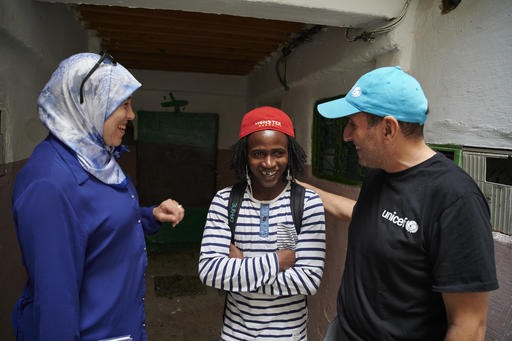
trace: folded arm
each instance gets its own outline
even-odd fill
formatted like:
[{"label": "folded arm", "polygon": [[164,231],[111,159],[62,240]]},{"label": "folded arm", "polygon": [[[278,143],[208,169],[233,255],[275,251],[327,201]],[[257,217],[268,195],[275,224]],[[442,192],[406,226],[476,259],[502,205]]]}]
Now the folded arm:
[{"label": "folded arm", "polygon": [[305,202],[302,225],[295,249],[295,264],[283,271],[279,272],[275,281],[261,288],[262,293],[274,295],[294,295],[298,294],[307,295],[315,295],[319,287],[323,273],[325,256],[325,217],[323,205],[319,197],[315,195]]},{"label": "folded arm", "polygon": [[[215,288],[233,292],[249,292],[254,291],[267,283],[274,281],[279,271],[279,261],[277,253],[267,253],[261,256],[256,257],[238,258],[229,258],[229,249],[230,241],[227,237],[223,243],[217,236],[210,236],[205,230],[199,261],[199,276],[201,281],[205,284]],[[215,238],[217,242],[211,242],[211,238]],[[221,249],[225,249],[224,253]]]}]

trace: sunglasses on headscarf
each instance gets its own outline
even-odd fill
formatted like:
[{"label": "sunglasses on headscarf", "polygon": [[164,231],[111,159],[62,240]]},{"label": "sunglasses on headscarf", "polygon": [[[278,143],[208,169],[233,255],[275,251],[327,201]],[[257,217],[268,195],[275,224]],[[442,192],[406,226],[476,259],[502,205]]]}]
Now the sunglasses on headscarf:
[{"label": "sunglasses on headscarf", "polygon": [[117,63],[113,57],[108,53],[106,51],[102,51],[100,54],[100,58],[93,67],[92,67],[83,80],[80,87],[80,103],[81,105],[84,101],[83,96],[83,88],[86,81],[92,75],[105,59],[106,59],[110,60],[113,65],[116,65]]}]

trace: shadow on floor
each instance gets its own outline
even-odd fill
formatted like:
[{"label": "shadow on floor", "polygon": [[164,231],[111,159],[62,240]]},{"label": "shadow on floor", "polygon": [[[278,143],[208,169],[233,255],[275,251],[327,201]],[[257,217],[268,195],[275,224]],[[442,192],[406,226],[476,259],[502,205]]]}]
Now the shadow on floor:
[{"label": "shadow on floor", "polygon": [[223,292],[203,285],[197,277],[197,266],[199,251],[199,247],[186,247],[164,252],[149,252],[148,257],[148,268],[146,274],[146,282],[147,290],[145,302],[148,340],[153,341],[215,341],[219,340],[225,296]]}]

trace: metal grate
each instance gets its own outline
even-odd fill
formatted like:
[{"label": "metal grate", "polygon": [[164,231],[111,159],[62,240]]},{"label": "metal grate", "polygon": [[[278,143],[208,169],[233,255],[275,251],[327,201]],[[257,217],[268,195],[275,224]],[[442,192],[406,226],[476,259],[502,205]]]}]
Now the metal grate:
[{"label": "metal grate", "polygon": [[[512,151],[498,150],[483,150],[479,149],[475,150],[463,150],[462,164],[462,168],[472,176],[484,194],[489,204],[491,212],[491,222],[494,230],[505,234],[512,235],[512,186],[508,184],[508,180],[502,182],[498,182],[500,178],[488,173],[489,158],[493,160],[493,173],[509,174]],[[495,160],[502,160],[501,164]]]}]

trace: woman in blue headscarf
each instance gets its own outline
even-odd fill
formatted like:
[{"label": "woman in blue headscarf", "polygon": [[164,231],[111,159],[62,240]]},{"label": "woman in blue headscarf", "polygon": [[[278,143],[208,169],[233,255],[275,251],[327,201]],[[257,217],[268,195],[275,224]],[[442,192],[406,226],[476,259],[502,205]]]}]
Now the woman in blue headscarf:
[{"label": "woman in blue headscarf", "polygon": [[184,217],[183,207],[170,198],[157,206],[140,207],[134,185],[124,173],[115,159],[122,147],[121,142],[128,122],[135,118],[131,103],[131,96],[141,85],[126,69],[107,54],[79,53],[62,61],[40,94],[38,101],[39,117],[49,131],[48,137],[36,147],[29,160],[17,175],[12,198],[14,220],[28,280],[22,295],[17,301],[13,314],[13,326],[18,340],[97,340],[119,337],[129,340],[146,340],[144,302],[145,289],[144,274],[147,264],[144,233],[154,233],[160,228],[160,222],[168,222],[175,227]]}]

